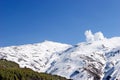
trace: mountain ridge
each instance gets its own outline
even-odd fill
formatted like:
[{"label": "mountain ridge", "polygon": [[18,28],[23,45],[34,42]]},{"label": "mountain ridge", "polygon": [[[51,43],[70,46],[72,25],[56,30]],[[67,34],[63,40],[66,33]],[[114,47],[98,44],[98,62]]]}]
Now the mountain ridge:
[{"label": "mountain ridge", "polygon": [[120,37],[106,38],[102,33],[102,32],[93,33],[89,30],[85,32],[86,38],[86,42],[82,42],[75,45],[71,45],[54,42],[50,41],[46,41],[41,43],[32,44],[17,46],[8,47],[0,48],[0,57],[1,59],[5,59],[16,62],[17,63],[21,66],[19,67],[27,67],[32,69],[35,71],[40,72],[44,72],[55,75],[59,75],[65,77],[69,79],[78,80],[108,80],[113,79],[111,80],[120,79],[120,75],[118,71],[120,70],[120,58],[119,60],[120,54],[120,47],[119,40],[120,42]]}]

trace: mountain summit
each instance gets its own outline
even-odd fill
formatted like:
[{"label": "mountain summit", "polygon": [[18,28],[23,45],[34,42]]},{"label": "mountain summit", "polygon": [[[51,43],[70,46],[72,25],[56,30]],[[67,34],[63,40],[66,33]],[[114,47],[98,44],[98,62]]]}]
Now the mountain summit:
[{"label": "mountain summit", "polygon": [[65,77],[69,79],[78,80],[115,80],[120,79],[120,37],[116,37],[110,38],[108,39],[103,36],[102,32],[98,32],[93,34],[90,30],[88,30],[85,32],[86,38],[86,42],[82,42],[75,45],[71,45],[65,44],[49,41],[45,41],[41,43],[32,44],[17,46],[4,47],[0,48],[0,57],[1,59],[5,59],[16,62],[17,63],[21,66],[19,67],[27,67],[32,69],[35,71],[40,72],[44,72],[49,73],[55,75],[59,75]]}]

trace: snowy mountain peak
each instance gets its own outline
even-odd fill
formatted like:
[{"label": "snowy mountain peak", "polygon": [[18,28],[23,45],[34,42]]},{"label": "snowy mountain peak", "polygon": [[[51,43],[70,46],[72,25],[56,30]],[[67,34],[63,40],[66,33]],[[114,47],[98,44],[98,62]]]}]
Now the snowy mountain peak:
[{"label": "snowy mountain peak", "polygon": [[60,43],[48,40],[45,40],[41,43],[48,44],[54,44],[55,43],[60,44]]},{"label": "snowy mountain peak", "polygon": [[40,43],[30,44],[26,45],[16,46],[4,47],[0,48],[0,59],[5,59],[16,62],[17,63],[21,66],[19,67],[27,67],[39,72],[44,72],[52,74],[58,75],[75,80],[115,80],[120,79],[120,42],[120,37],[115,37],[108,39],[107,39],[103,36],[102,32],[97,32],[93,34],[90,29],[85,32],[87,42],[83,42],[76,45],[71,46],[73,45],[64,44],[56,42],[50,41],[45,40],[44,42]]},{"label": "snowy mountain peak", "polygon": [[44,72],[44,70],[45,70],[47,66],[46,65],[51,61],[51,57],[54,55],[63,51],[70,47],[71,47],[71,45],[59,43],[51,41],[45,41],[41,43],[30,44],[17,46],[4,47],[0,48],[0,59],[5,59],[16,62],[21,66],[19,67],[27,67],[39,72]]},{"label": "snowy mountain peak", "polygon": [[88,43],[92,43],[93,41],[97,41],[105,39],[105,38],[102,32],[97,32],[93,34],[91,31],[92,30],[89,30],[85,31],[86,40]]}]

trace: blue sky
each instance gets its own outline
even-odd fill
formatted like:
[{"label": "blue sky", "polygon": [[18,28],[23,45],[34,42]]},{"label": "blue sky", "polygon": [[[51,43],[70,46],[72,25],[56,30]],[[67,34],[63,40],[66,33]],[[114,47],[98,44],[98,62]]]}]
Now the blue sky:
[{"label": "blue sky", "polygon": [[55,41],[65,43],[71,44],[75,44],[85,40],[84,31],[90,29],[92,30],[92,32],[102,31],[106,37],[120,36],[120,0],[0,0],[0,46],[20,45],[24,44],[41,42],[45,40]]}]

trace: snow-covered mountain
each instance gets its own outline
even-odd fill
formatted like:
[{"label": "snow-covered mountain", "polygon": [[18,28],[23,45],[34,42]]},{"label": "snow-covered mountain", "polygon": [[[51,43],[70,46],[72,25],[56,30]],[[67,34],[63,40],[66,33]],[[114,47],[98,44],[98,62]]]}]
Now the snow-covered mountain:
[{"label": "snow-covered mountain", "polygon": [[45,41],[41,43],[31,44],[24,45],[18,46],[13,46],[0,48],[0,58],[5,59],[12,61],[14,61],[20,65],[20,67],[27,67],[39,72],[45,72],[46,70],[46,69],[51,65],[47,63],[51,63],[53,59],[53,56],[55,56],[54,58],[55,60],[58,56],[58,54],[62,52],[68,48],[72,46],[70,45],[65,44],[49,41]]},{"label": "snow-covered mountain", "polygon": [[17,63],[21,66],[19,67],[27,67],[39,72],[44,72],[52,74],[58,75],[75,80],[115,80],[120,79],[120,37],[106,38],[105,38],[101,32],[98,32],[94,34],[89,30],[85,32],[86,37],[86,41],[84,42],[79,43],[75,45],[71,45],[54,42],[50,41],[46,41],[41,43],[24,45],[18,46],[4,47],[0,48],[0,57],[1,59],[5,59],[16,62]]}]

